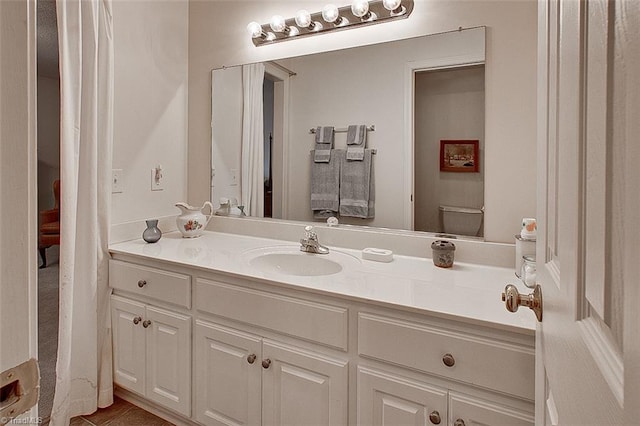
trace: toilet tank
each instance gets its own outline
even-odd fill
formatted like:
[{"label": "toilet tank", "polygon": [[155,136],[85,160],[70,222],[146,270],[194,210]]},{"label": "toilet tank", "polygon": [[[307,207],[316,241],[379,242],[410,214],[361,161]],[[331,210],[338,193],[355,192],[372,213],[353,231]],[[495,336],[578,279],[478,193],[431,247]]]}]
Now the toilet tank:
[{"label": "toilet tank", "polygon": [[482,230],[483,216],[483,209],[441,205],[439,208],[440,223],[442,232],[449,234],[465,235],[470,236],[480,236]]}]

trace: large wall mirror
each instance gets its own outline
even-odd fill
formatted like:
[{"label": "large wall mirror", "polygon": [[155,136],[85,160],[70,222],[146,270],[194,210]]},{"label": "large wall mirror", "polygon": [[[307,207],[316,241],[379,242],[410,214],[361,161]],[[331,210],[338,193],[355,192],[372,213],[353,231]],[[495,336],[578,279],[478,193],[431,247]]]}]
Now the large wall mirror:
[{"label": "large wall mirror", "polygon": [[[241,205],[249,192],[260,195],[261,207],[246,212],[252,215],[291,220],[314,221],[310,198],[315,134],[310,131],[318,126],[335,126],[335,149],[346,149],[347,125],[364,124],[373,130],[367,131],[367,146],[376,152],[372,158],[375,183],[375,217],[366,219],[340,216],[340,223],[378,227],[453,234],[475,238],[483,238],[485,154],[485,27],[464,30],[279,60],[264,63],[260,92],[262,105],[259,120],[254,117],[249,106],[251,85],[247,77],[253,70],[248,66],[228,67],[212,71],[212,161],[211,200],[218,206],[222,198]],[[259,165],[253,157],[254,148],[243,147],[243,135],[260,133],[263,155]],[[248,179],[257,183],[246,186]],[[231,213],[239,211],[232,206]]]}]

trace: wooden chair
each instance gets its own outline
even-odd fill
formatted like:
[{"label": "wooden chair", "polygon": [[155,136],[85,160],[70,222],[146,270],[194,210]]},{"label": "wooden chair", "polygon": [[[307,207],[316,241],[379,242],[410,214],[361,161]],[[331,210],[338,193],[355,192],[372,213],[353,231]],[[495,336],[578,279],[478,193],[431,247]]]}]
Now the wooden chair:
[{"label": "wooden chair", "polygon": [[46,254],[45,250],[51,246],[60,244],[60,180],[55,180],[53,184],[53,189],[55,202],[54,209],[48,210],[40,211],[39,239],[38,240],[39,252],[42,259],[42,264],[40,268],[46,268]]}]

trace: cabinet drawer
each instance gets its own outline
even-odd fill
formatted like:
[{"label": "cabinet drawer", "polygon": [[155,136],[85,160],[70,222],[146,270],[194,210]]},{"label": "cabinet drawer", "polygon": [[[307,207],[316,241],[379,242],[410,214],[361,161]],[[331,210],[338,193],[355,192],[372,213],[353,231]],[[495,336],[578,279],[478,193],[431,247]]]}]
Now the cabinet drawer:
[{"label": "cabinet drawer", "polygon": [[308,340],[347,351],[347,334],[348,310],[342,307],[329,305],[246,288],[203,279],[196,279],[196,285],[197,297],[195,303],[198,310]]},{"label": "cabinet drawer", "polygon": [[[389,362],[411,368],[533,400],[534,396],[534,371],[535,357],[533,348],[520,346],[487,338],[408,321],[364,313],[358,315],[358,347],[359,355]],[[454,359],[448,358],[449,364],[453,359],[453,365],[445,366],[444,357],[447,353]]]},{"label": "cabinet drawer", "polygon": [[116,260],[110,260],[109,267],[109,281],[112,288],[161,300],[170,303],[188,308],[191,308],[191,291],[190,284],[191,280],[190,276],[143,266],[128,263]]}]

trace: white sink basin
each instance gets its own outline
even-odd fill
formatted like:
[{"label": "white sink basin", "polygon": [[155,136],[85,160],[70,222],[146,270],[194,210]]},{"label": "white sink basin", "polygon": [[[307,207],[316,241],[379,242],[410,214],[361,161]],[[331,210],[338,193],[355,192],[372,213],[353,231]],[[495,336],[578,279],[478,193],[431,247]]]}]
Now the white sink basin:
[{"label": "white sink basin", "polygon": [[333,250],[328,254],[316,254],[303,252],[296,246],[277,246],[271,247],[256,249],[245,252],[244,256],[252,267],[267,273],[274,273],[283,275],[302,276],[323,276],[336,274],[341,272],[347,267],[356,265],[360,262],[357,258],[348,254]]}]

